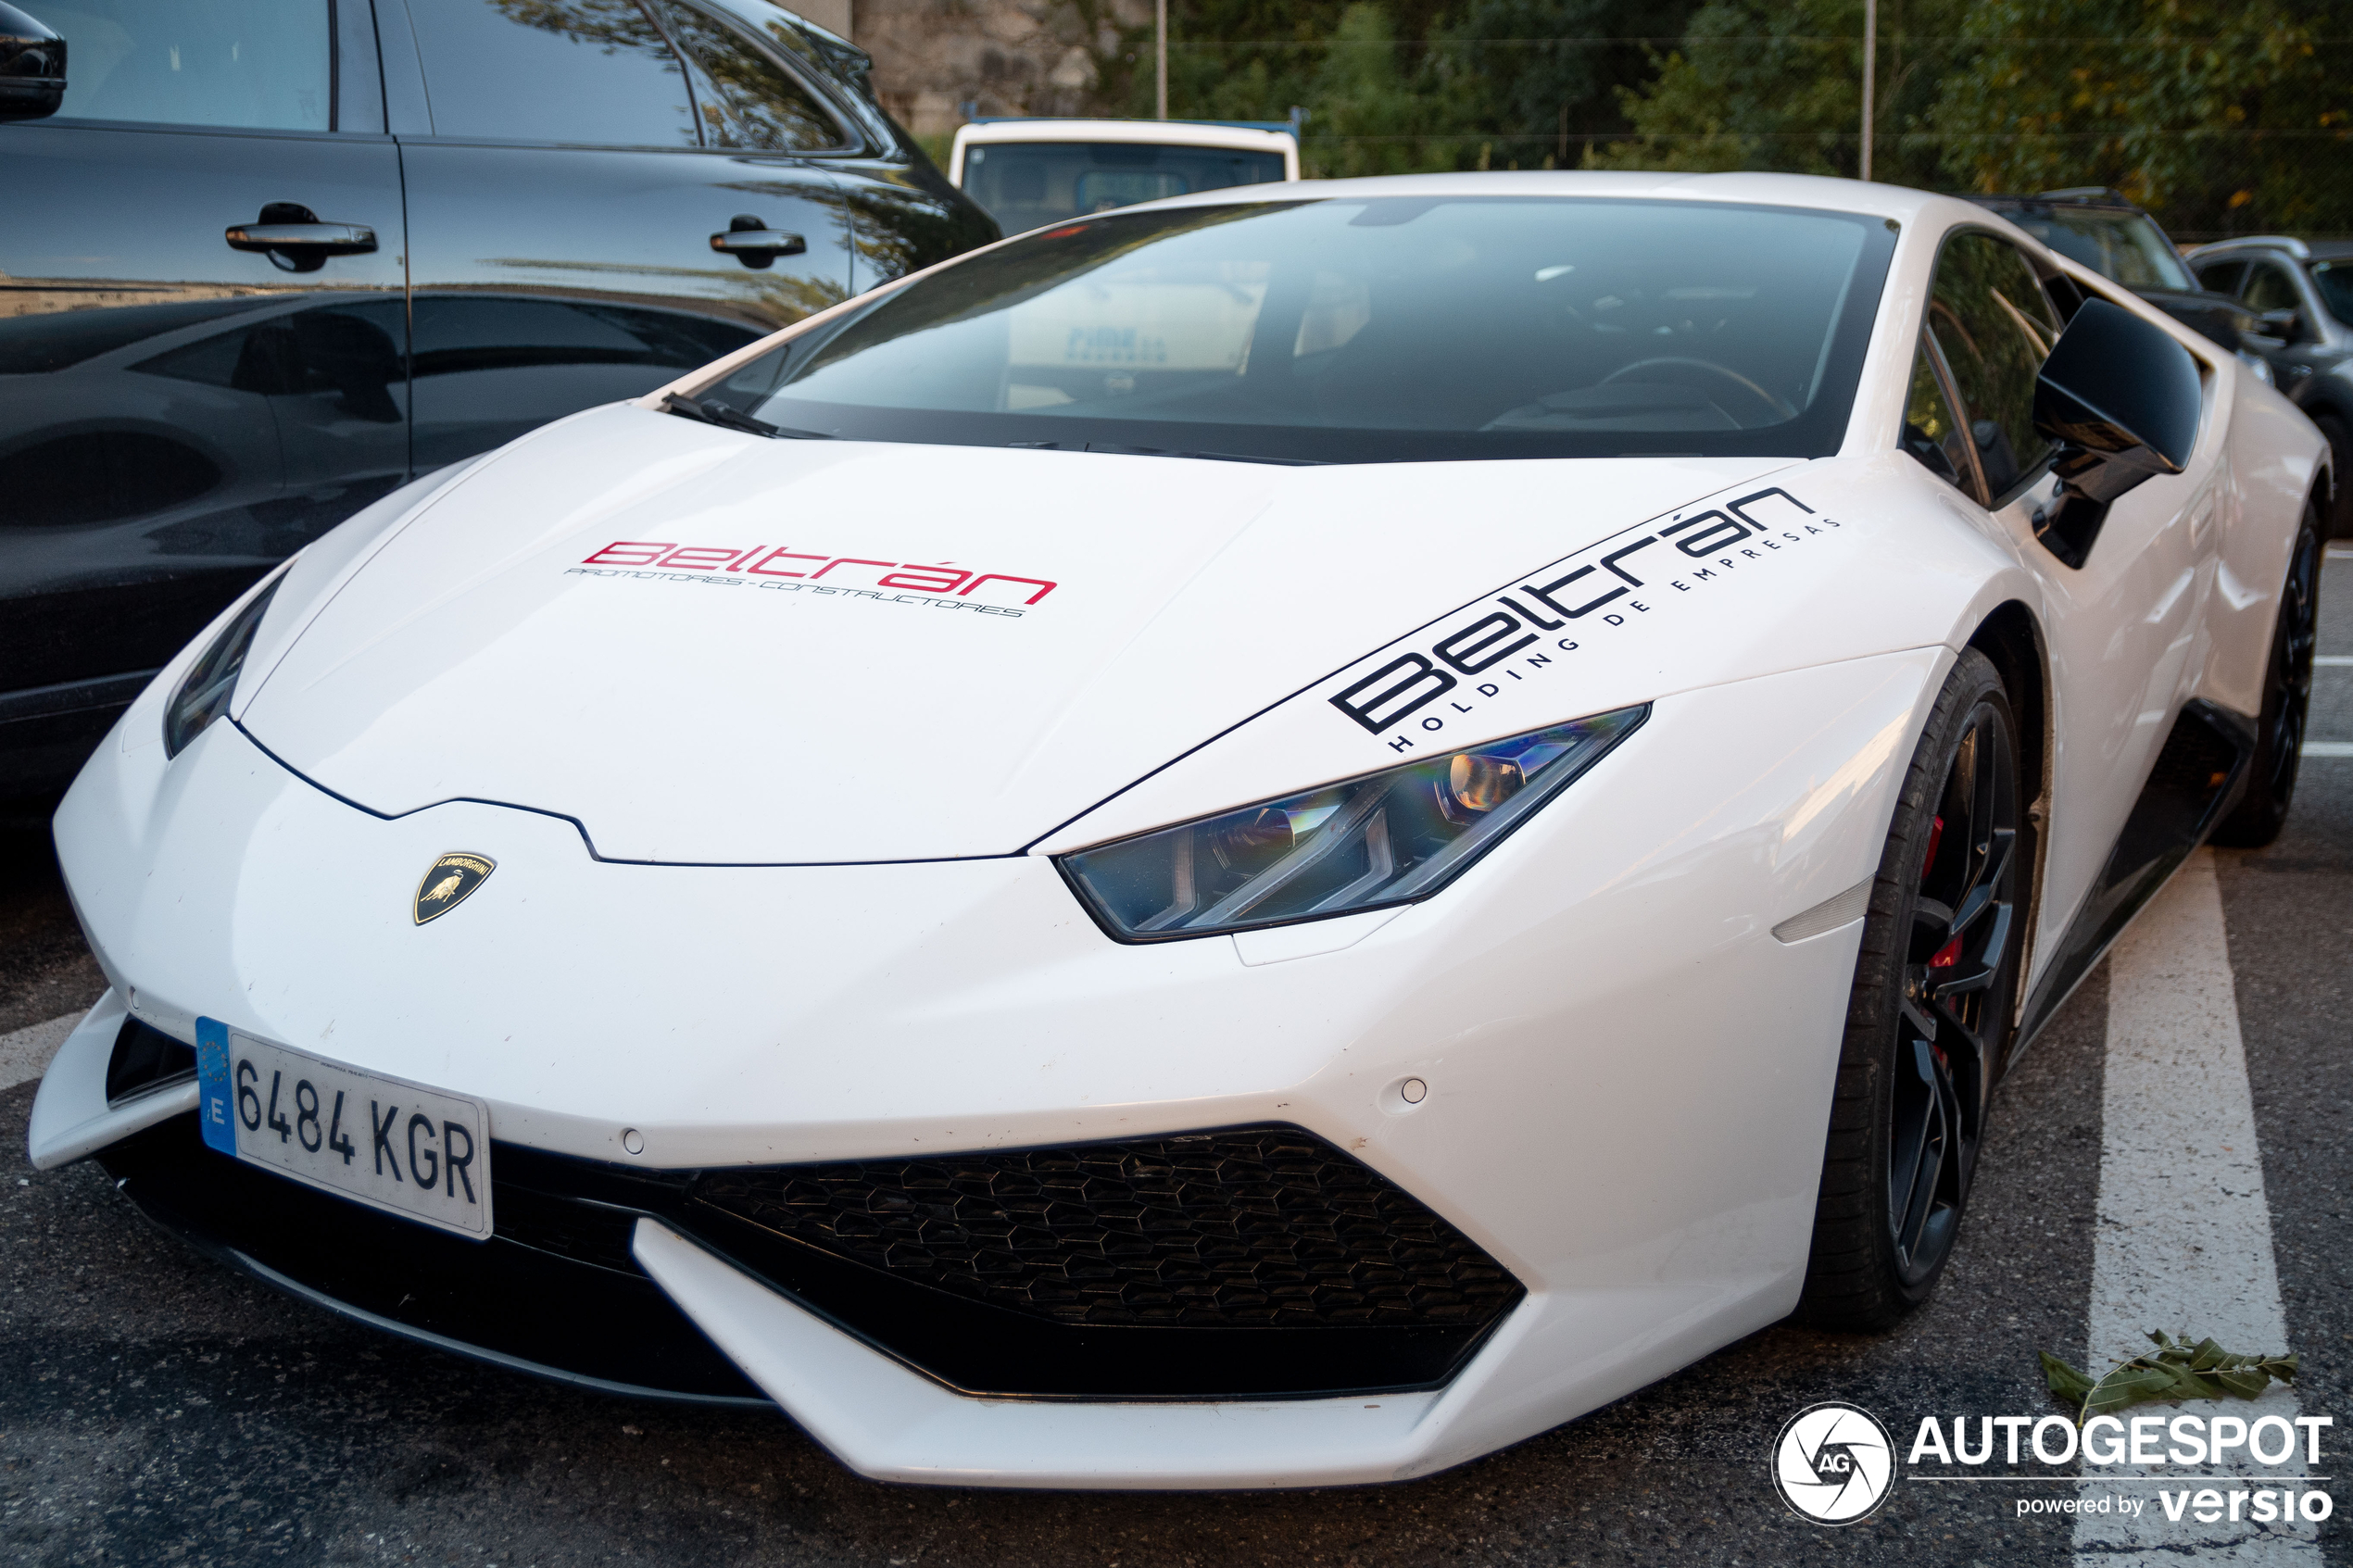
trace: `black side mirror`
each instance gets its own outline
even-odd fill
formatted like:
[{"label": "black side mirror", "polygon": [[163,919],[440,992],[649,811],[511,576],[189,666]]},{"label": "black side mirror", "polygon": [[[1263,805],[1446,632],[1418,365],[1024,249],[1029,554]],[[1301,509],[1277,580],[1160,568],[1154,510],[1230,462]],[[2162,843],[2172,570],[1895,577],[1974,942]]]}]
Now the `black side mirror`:
[{"label": "black side mirror", "polygon": [[0,119],[41,119],[55,114],[62,104],[66,87],[67,43],[48,27],[27,13],[0,0]]},{"label": "black side mirror", "polygon": [[2283,344],[2296,341],[2300,331],[2300,319],[2298,311],[2292,306],[2260,313],[2256,319],[2255,330],[2265,336],[2278,338]]},{"label": "black side mirror", "polygon": [[2183,472],[2196,439],[2203,400],[2197,360],[2164,330],[2108,301],[2093,298],[2080,307],[2038,374],[2033,410],[2034,429],[2057,446],[2052,467],[2063,485],[2059,501],[2034,523],[2039,539],[2066,565],[2081,568],[2113,501],[2153,477]]}]

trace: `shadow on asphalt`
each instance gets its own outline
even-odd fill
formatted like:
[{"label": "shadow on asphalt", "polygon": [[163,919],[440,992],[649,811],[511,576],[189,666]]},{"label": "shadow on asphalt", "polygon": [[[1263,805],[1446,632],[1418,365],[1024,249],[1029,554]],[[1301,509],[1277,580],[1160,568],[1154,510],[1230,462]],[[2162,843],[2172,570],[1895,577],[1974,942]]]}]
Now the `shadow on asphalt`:
[{"label": "shadow on asphalt", "polygon": [[105,989],[105,979],[89,955],[57,868],[49,825],[56,797],[0,800],[0,1035],[88,1008]]}]

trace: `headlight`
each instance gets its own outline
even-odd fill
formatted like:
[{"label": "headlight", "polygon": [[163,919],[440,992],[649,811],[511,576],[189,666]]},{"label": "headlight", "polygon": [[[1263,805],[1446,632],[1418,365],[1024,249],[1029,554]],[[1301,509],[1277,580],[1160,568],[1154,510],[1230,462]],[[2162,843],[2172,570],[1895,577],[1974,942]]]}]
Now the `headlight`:
[{"label": "headlight", "polygon": [[189,671],[166,709],[163,724],[163,738],[168,758],[176,757],[209,724],[225,714],[252,640],[284,574],[283,569],[228,624]]},{"label": "headlight", "polygon": [[1645,704],[1536,731],[1196,821],[1059,859],[1065,874],[1111,934],[1126,941],[1165,940],[1325,917],[1417,900],[1437,891],[1642,722],[1650,709]]}]

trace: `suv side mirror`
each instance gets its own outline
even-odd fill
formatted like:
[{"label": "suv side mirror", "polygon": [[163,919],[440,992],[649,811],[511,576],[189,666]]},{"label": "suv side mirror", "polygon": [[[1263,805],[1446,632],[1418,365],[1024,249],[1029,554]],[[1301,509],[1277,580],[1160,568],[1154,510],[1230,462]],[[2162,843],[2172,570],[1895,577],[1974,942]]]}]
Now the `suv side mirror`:
[{"label": "suv side mirror", "polygon": [[2263,335],[2276,338],[2284,343],[2291,343],[2298,339],[2300,329],[2299,312],[2293,306],[2262,312],[2257,317],[2255,330]]},{"label": "suv side mirror", "polygon": [[49,28],[27,13],[0,0],[0,119],[41,119],[53,114],[61,107],[66,88],[66,42]]},{"label": "suv side mirror", "polygon": [[2114,501],[2154,476],[2183,472],[2195,444],[2203,408],[2201,379],[2196,359],[2165,331],[2110,302],[2086,299],[2054,346],[2038,376],[2033,408],[2034,429],[2057,446],[2052,467],[2062,485],[2060,500],[2034,524],[2041,542],[2069,567],[2082,567]]}]

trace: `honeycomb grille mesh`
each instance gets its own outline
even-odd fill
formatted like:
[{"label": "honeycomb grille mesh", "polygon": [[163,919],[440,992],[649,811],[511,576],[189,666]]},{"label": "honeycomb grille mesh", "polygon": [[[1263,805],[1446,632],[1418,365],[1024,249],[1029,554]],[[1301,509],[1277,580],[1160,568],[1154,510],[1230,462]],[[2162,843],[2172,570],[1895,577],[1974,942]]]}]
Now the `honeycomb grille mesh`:
[{"label": "honeycomb grille mesh", "polygon": [[704,1172],[691,1189],[696,1199],[817,1248],[977,1300],[1072,1324],[1185,1326],[1486,1325],[1514,1304],[1523,1288],[1499,1263],[1412,1196],[1323,1140],[1295,1128],[1259,1128],[1164,1139],[939,1158]]}]

